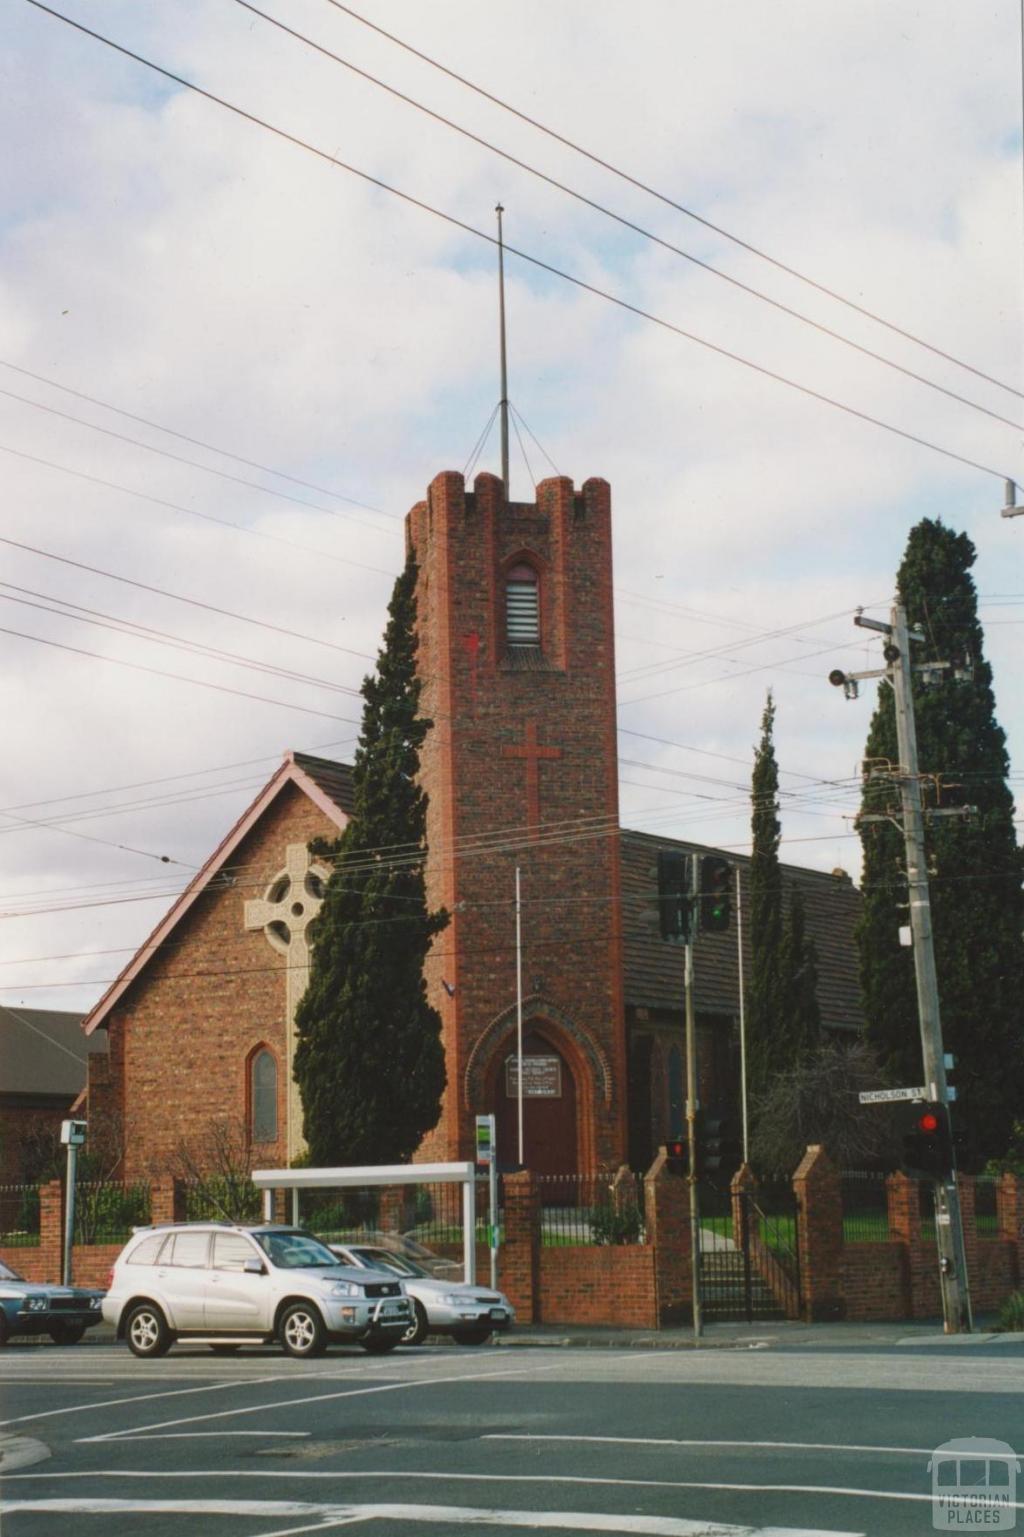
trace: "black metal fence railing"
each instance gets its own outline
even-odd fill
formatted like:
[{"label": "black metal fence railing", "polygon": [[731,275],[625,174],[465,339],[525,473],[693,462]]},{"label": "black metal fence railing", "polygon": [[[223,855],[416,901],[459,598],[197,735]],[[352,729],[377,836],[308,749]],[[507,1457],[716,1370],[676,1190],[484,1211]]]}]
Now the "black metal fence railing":
[{"label": "black metal fence railing", "polygon": [[0,1185],[0,1245],[7,1247],[38,1247],[40,1240],[40,1186],[33,1184]]},{"label": "black metal fence railing", "polygon": [[998,1237],[997,1188],[998,1182],[995,1178],[987,1176],[978,1176],[975,1185],[975,1210],[976,1230],[978,1237],[993,1238]]},{"label": "black metal fence railing", "polygon": [[848,1243],[867,1242],[886,1242],[890,1236],[886,1174],[868,1171],[843,1171],[840,1179],[844,1241]]},{"label": "black metal fence railing", "polygon": [[122,1242],[128,1238],[134,1228],[150,1223],[150,1185],[146,1183],[103,1182],[78,1182],[75,1192],[74,1242],[80,1244],[94,1244]]},{"label": "black metal fence railing", "polygon": [[545,1175],[537,1178],[542,1246],[643,1244],[647,1241],[643,1176],[635,1174],[628,1175],[599,1174]]},{"label": "black metal fence railing", "polygon": [[[300,1193],[299,1222],[328,1242],[352,1242],[369,1243],[399,1240],[414,1259],[418,1250],[462,1248],[464,1228],[462,1184],[441,1182],[414,1186],[307,1191]],[[485,1245],[490,1241],[489,1185],[486,1179],[475,1182],[476,1243]],[[501,1202],[499,1181],[499,1228],[501,1223]]]}]

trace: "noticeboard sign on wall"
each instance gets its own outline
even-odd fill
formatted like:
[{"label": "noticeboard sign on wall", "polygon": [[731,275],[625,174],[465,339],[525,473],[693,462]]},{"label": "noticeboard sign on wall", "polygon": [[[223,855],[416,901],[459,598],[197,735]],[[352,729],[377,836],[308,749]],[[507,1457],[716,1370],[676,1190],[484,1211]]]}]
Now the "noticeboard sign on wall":
[{"label": "noticeboard sign on wall", "polygon": [[[523,1057],[523,1098],[562,1098],[562,1061],[558,1056],[528,1055]],[[506,1060],[506,1094],[508,1098],[517,1098],[519,1093],[518,1057],[512,1056]]]}]

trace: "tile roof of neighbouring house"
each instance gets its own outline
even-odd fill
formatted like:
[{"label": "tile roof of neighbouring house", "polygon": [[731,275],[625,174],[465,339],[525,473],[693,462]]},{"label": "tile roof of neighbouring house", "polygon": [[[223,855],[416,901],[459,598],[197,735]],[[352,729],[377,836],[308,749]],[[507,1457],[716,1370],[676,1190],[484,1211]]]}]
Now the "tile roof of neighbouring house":
[{"label": "tile roof of neighbouring house", "polygon": [[[750,978],[749,857],[693,843],[624,830],[621,841],[625,991],[627,1005],[682,1011],[683,1005],[684,956],[682,947],[660,939],[657,906],[657,851],[664,848],[699,854],[717,853],[741,871],[745,978]],[[831,874],[783,864],[784,885],[799,884],[805,899],[807,933],[817,947],[819,1004],[824,1025],[834,1029],[857,1030],[863,1025],[858,958],[853,934],[861,909],[861,894],[845,873]],[[736,916],[726,934],[702,934],[695,948],[695,1004],[700,1013],[737,1014],[739,995]]]},{"label": "tile roof of neighbouring house", "polygon": [[0,1005],[0,1095],[66,1096],[70,1099],[81,1091],[86,1081],[86,1063],[89,1053],[106,1051],[106,1034],[88,1038],[83,1034],[81,1013]]}]

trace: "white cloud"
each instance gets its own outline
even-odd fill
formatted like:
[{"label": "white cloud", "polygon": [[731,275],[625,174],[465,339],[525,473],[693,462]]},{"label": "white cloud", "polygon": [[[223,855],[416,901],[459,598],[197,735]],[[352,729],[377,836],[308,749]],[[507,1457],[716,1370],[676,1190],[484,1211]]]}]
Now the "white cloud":
[{"label": "white cloud", "polygon": [[[0,387],[341,513],[306,510],[0,397],[0,443],[249,529],[247,535],[3,454],[4,536],[359,651],[375,651],[406,510],[440,468],[461,467],[497,396],[494,250],[241,121],[25,6],[10,29],[0,116],[9,154],[0,168],[0,356],[188,434],[384,509],[380,516],[245,468],[0,369]],[[717,223],[999,378],[1019,380],[1019,88],[1015,5],[917,7],[904,0],[822,8],[791,0],[599,9],[528,1],[505,13],[447,0],[366,2],[373,19]],[[979,591],[1021,595],[1021,525],[999,520],[999,481],[860,423],[509,259],[512,397],[562,471],[613,483],[617,584],[661,606],[619,602],[620,660],[623,699],[665,695],[622,710],[623,726],[748,761],[767,686],[776,689],[778,755],[790,790],[855,773],[872,704],[846,705],[824,681],[835,660],[864,658],[848,616],[858,603],[886,601],[910,525],[927,511],[966,529],[977,542]],[[501,198],[509,242],[771,369],[1004,472],[1019,466],[1019,434],[828,342],[427,120],[233,5],[201,0],[169,9],[77,0],[75,17],[487,233]],[[204,690],[4,634],[2,807],[261,759],[179,787],[239,780],[231,791],[175,808],[139,808],[69,827],[193,866],[203,858],[286,747],[344,741],[350,725]],[[472,95],[319,0],[269,5],[275,14],[557,178],[795,308],[1016,420],[1021,401],[858,317]],[[46,891],[52,907],[155,887],[161,899],[6,919],[2,997],[85,1006],[153,923],[181,869],[53,830],[6,832],[2,911],[24,910]],[[3,547],[3,580],[311,675],[357,686],[363,662]],[[747,832],[743,766],[625,736],[623,754],[678,773],[624,767],[623,814],[681,834],[739,844]],[[2,627],[351,717],[357,700],[0,602]],[[818,866],[857,865],[847,790],[785,809],[788,851]],[[988,636],[1000,714],[1017,758],[1024,747],[1024,706],[1013,607],[991,608]],[[675,654],[733,644],[731,655],[668,666]],[[817,618],[798,636],[744,643],[761,632]],[[124,808],[160,787],[106,796]],[[17,814],[50,815],[80,806],[64,802]],[[526,471],[514,462],[514,494],[528,494]]]}]

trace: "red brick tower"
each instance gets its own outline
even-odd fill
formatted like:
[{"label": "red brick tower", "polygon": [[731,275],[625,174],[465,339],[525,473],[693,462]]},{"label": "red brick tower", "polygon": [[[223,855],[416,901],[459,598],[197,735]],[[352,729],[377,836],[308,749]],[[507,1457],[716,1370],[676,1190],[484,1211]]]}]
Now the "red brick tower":
[{"label": "red brick tower", "polygon": [[500,1157],[511,1162],[517,1155],[515,868],[521,868],[523,946],[525,1154],[528,1165],[540,1173],[584,1172],[617,1163],[624,1156],[626,1091],[622,978],[610,504],[609,485],[593,478],[577,493],[569,479],[555,477],[538,485],[536,504],[504,503],[500,479],[481,474],[468,494],[460,473],[439,474],[407,520],[408,540],[419,564],[418,613],[424,713],[435,721],[422,755],[422,779],[429,796],[428,899],[454,915],[427,962],[428,992],[443,1016],[449,1082],[442,1119],[420,1154],[434,1159],[472,1156],[474,1115],[496,1111]]}]

